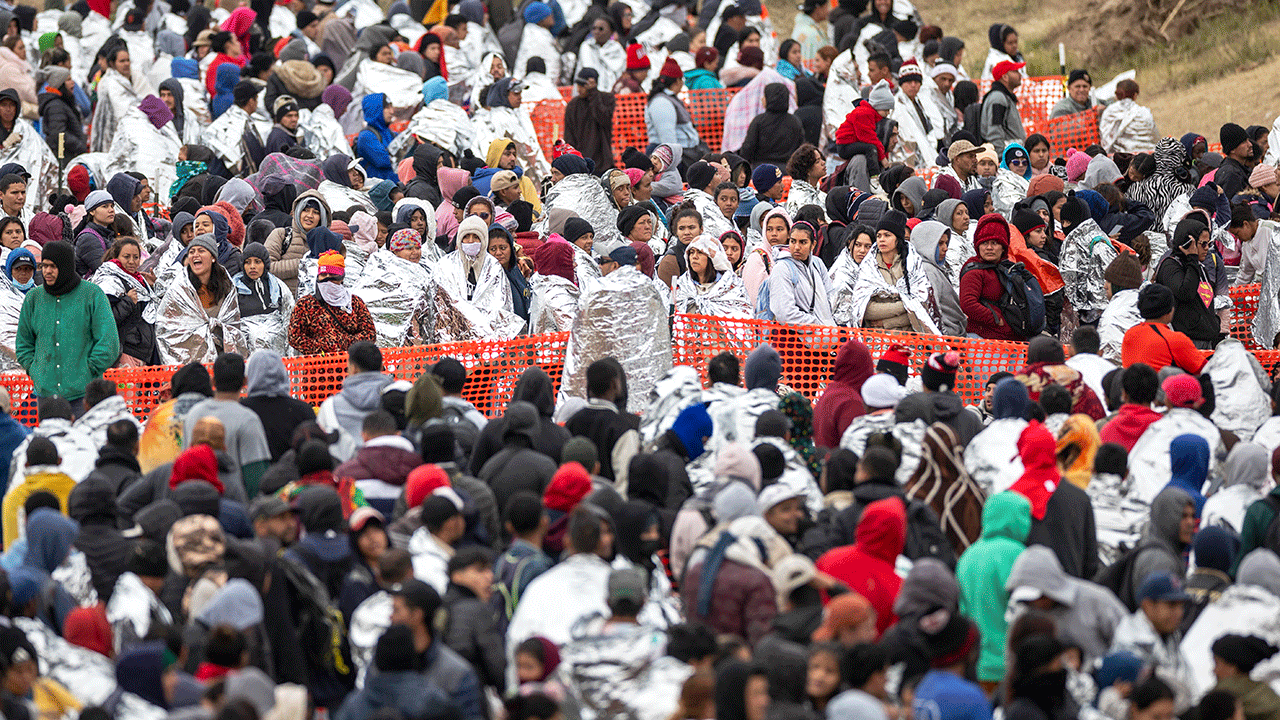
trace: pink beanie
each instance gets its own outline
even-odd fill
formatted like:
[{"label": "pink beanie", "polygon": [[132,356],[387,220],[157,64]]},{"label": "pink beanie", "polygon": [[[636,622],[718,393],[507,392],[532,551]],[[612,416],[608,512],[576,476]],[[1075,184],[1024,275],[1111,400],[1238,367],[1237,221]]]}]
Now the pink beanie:
[{"label": "pink beanie", "polygon": [[628,177],[629,182],[633,187],[637,185],[646,172],[637,168],[628,168],[623,171]]},{"label": "pink beanie", "polygon": [[1091,158],[1087,153],[1070,148],[1067,152],[1067,157],[1066,168],[1068,181],[1073,182],[1078,182],[1087,170]]}]

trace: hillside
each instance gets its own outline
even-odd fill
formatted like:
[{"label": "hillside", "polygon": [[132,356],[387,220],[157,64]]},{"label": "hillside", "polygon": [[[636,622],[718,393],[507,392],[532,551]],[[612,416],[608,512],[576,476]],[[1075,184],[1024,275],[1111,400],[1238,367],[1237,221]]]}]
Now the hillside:
[{"label": "hillside", "polygon": [[[959,36],[967,43],[964,65],[973,77],[980,72],[987,53],[986,29],[994,22],[1008,23],[1018,29],[1022,49],[1033,75],[1058,74],[1058,42],[1066,44],[1068,68],[1086,66],[1100,85],[1124,70],[1135,69],[1141,90],[1139,102],[1152,108],[1162,134],[1177,136],[1194,130],[1216,141],[1217,129],[1223,122],[1269,126],[1280,112],[1280,55],[1274,40],[1280,36],[1280,3],[1252,0],[1226,5],[1219,0],[1054,0],[1052,13],[1044,12],[1046,5],[1029,0],[995,3],[984,0],[914,0],[926,22],[941,26],[947,35]],[[789,32],[796,7],[791,1],[765,0],[781,37]],[[1176,39],[1141,43],[1135,40],[1154,35],[1162,28]],[[1148,11],[1142,19],[1134,16],[1140,6]],[[1150,9],[1163,4],[1168,10]]]}]

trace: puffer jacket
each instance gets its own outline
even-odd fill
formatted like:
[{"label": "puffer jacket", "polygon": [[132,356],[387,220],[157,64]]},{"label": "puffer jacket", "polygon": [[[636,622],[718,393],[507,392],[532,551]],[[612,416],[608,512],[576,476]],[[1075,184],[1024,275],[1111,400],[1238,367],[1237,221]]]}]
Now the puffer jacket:
[{"label": "puffer jacket", "polygon": [[39,109],[43,132],[47,143],[56,155],[59,144],[59,134],[65,134],[63,141],[66,157],[75,157],[88,151],[88,143],[82,114],[78,108],[74,97],[68,97],[47,88],[38,97]]},{"label": "puffer jacket", "polygon": [[443,597],[443,606],[448,610],[448,621],[442,632],[442,639],[445,644],[475,668],[480,685],[496,688],[501,694],[505,684],[506,659],[503,634],[500,630],[492,607],[478,599],[472,591],[450,582]]},{"label": "puffer jacket", "polygon": [[319,227],[327,227],[331,218],[331,211],[323,196],[317,191],[309,190],[300,194],[294,202],[292,210],[292,225],[287,228],[278,228],[270,233],[264,243],[270,255],[271,273],[286,283],[292,293],[297,292],[300,259],[307,254],[306,233],[300,225],[300,210],[303,202],[309,198],[317,199],[322,209]]},{"label": "puffer jacket", "polygon": [[804,141],[804,129],[799,120],[789,112],[789,93],[787,87],[781,83],[771,83],[764,88],[765,112],[754,117],[751,121],[739,152],[742,157],[754,165],[769,163],[784,169],[791,155]]},{"label": "puffer jacket", "polygon": [[[770,631],[777,609],[775,593],[770,577],[760,569],[726,559],[720,566],[714,582],[710,612],[706,617],[698,616],[699,620],[708,624],[718,633],[731,633],[746,638],[753,646]],[[695,616],[696,602],[704,566],[701,561],[687,567],[682,580],[681,590],[686,607],[691,619]]]}]

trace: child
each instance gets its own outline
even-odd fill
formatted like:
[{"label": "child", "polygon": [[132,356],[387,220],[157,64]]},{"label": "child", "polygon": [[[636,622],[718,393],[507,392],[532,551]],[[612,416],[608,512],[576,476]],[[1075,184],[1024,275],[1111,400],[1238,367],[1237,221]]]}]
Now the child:
[{"label": "child", "polygon": [[1129,653],[1120,652],[1105,656],[1094,672],[1096,684],[1101,689],[1096,702],[1097,708],[1103,715],[1112,720],[1127,720],[1129,713],[1129,697],[1143,666],[1142,660]]},{"label": "child", "polygon": [[809,654],[806,687],[806,691],[811,707],[818,713],[824,716],[828,702],[839,692],[841,679],[839,666],[842,647],[833,643],[821,643],[813,646]]},{"label": "child", "polygon": [[717,206],[724,216],[732,222],[735,213],[740,203],[740,198],[737,186],[730,182],[725,182],[716,187],[715,194],[715,201]]},{"label": "child", "polygon": [[866,100],[856,102],[852,110],[838,129],[835,138],[837,153],[841,158],[850,159],[855,155],[862,155],[866,160],[868,177],[876,177],[880,172],[881,166],[887,159],[887,153],[876,132],[876,126],[879,121],[889,115],[894,106],[894,96],[886,81],[880,80],[870,91]]},{"label": "child", "polygon": [[519,643],[515,653],[517,681],[520,694],[541,693],[557,699],[564,696],[564,688],[556,681],[548,679],[558,667],[560,658],[557,646],[546,638],[536,636]]}]

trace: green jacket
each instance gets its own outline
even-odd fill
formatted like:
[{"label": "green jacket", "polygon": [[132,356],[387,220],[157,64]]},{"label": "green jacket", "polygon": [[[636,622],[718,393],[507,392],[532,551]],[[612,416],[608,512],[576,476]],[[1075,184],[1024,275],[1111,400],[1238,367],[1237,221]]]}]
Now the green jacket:
[{"label": "green jacket", "polygon": [[[1234,579],[1240,563],[1248,553],[1264,545],[1268,529],[1276,514],[1264,500],[1256,500],[1247,509],[1240,536],[1240,545],[1230,573]],[[1270,491],[1269,495],[1275,498],[1280,498],[1280,485]]]},{"label": "green jacket", "polygon": [[26,294],[20,313],[16,341],[17,360],[32,379],[35,394],[42,397],[56,394],[72,401],[83,398],[86,383],[101,377],[105,370],[113,366],[119,358],[120,348],[117,327],[108,301],[102,290],[93,283],[82,281],[70,292],[58,297],[50,295],[43,287],[35,288]]},{"label": "green jacket", "polygon": [[714,73],[708,70],[701,68],[696,68],[685,73],[685,79],[686,85],[690,90],[705,89],[722,89],[724,86]]},{"label": "green jacket", "polygon": [[960,612],[977,623],[981,636],[981,651],[977,666],[977,676],[980,681],[997,681],[1003,678],[1005,670],[1004,648],[1007,630],[1005,615],[1009,594],[1004,588],[1015,561],[1025,548],[1024,544],[1031,527],[1031,508],[1026,496],[1007,490],[988,499],[983,509],[981,539],[966,550],[957,564],[957,578],[960,589]]},{"label": "green jacket", "polygon": [[1214,690],[1225,690],[1241,700],[1246,720],[1273,720],[1280,716],[1280,699],[1267,682],[1253,680],[1248,677],[1236,676],[1218,680]]}]

